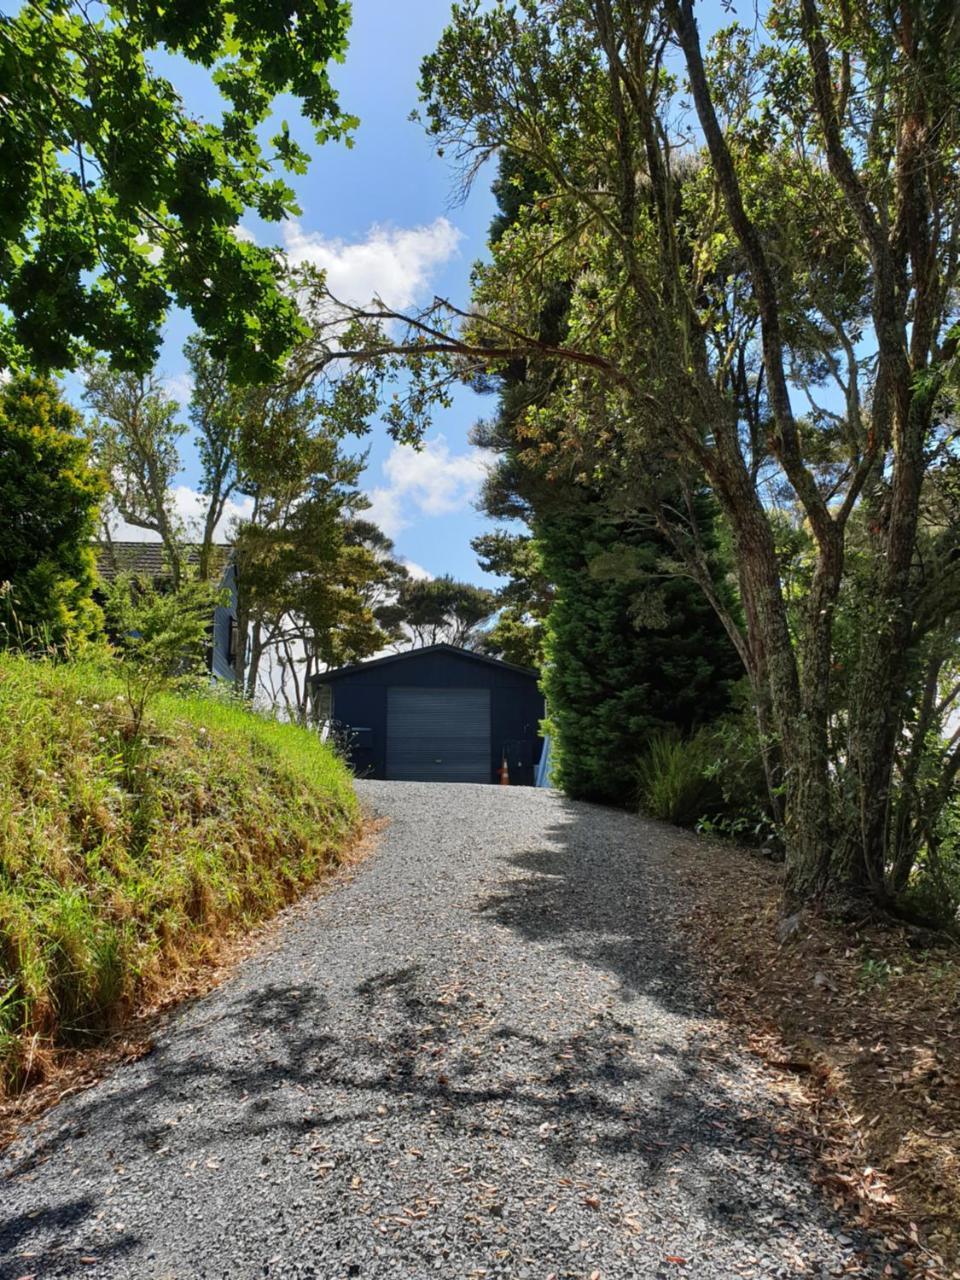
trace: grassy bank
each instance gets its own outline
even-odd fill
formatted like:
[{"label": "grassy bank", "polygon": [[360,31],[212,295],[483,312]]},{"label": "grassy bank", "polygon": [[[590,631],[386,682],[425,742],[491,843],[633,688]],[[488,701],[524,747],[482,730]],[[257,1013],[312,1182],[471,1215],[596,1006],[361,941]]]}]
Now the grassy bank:
[{"label": "grassy bank", "polygon": [[150,707],[142,736],[131,736],[128,712],[109,670],[82,663],[53,665],[0,654],[0,1091],[19,1090],[41,1076],[52,1050],[90,1042],[171,983],[176,974],[213,956],[224,937],[267,917],[337,863],[360,825],[349,773],[331,751],[310,732],[264,720],[236,706],[203,697],[159,696]]}]

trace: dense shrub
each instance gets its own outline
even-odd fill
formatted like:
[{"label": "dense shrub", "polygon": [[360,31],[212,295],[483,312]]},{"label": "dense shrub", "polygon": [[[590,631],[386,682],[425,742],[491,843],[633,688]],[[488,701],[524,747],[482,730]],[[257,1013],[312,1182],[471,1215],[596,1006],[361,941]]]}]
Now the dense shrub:
[{"label": "dense shrub", "polygon": [[186,698],[160,692],[151,704],[138,734],[134,734],[118,677],[93,663],[48,663],[0,653],[0,1086],[19,1087],[37,1070],[40,1050],[84,1042],[215,949],[223,935],[272,913],[336,862],[359,822],[349,772],[315,734],[271,721],[208,695]]},{"label": "dense shrub", "polygon": [[683,826],[695,826],[703,832],[757,844],[776,836],[775,825],[771,815],[759,735],[744,689],[735,691],[738,698],[743,694],[741,708],[685,737],[674,731],[660,734],[650,740],[637,768],[637,797],[640,809],[651,816]]},{"label": "dense shrub", "polygon": [[716,808],[719,793],[717,785],[709,772],[712,760],[711,743],[703,731],[683,740],[677,733],[658,733],[651,738],[637,768],[637,790],[641,809],[650,816],[682,826],[692,826],[708,811]]},{"label": "dense shrub", "polygon": [[97,508],[106,488],[105,478],[90,465],[88,445],[81,432],[81,417],[61,399],[56,387],[50,382],[21,376],[0,386],[0,510],[3,514],[3,537],[0,543],[0,647],[64,647],[96,630],[100,618],[92,597],[96,574],[91,540],[96,529]]},{"label": "dense shrub", "polygon": [[[573,796],[618,804],[634,803],[638,762],[648,742],[665,728],[685,736],[729,709],[731,686],[743,671],[719,620],[699,588],[687,580],[657,572],[665,550],[646,532],[642,537],[613,525],[602,505],[571,489],[563,513],[556,512],[538,522],[538,536],[546,574],[555,585],[555,596],[546,621],[546,657],[544,680],[553,750],[553,782]],[[656,619],[638,609],[655,592]],[[619,575],[610,568],[618,562],[624,567]]]},{"label": "dense shrub", "polygon": [[943,810],[936,830],[927,840],[922,848],[906,884],[897,897],[897,904],[906,916],[941,927],[957,927],[960,923],[960,795]]}]

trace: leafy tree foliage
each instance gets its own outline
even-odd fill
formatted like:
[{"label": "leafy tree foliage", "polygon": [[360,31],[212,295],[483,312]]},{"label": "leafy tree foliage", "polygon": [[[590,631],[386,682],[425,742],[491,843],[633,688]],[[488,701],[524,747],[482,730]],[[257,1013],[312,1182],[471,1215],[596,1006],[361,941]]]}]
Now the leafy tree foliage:
[{"label": "leafy tree foliage", "polygon": [[132,738],[139,738],[147,709],[157,693],[174,686],[186,688],[208,678],[207,665],[210,622],[215,605],[225,603],[225,593],[200,580],[186,578],[177,585],[157,583],[145,578],[119,575],[106,589],[105,616],[115,649],[129,712]]},{"label": "leafy tree foliage", "polygon": [[[134,525],[162,536],[175,594],[189,586],[186,565],[195,561],[200,584],[211,580],[222,568],[222,557],[214,554],[216,538],[232,540],[237,571],[238,687],[248,698],[265,697],[301,720],[307,716],[309,676],[320,668],[366,657],[391,638],[376,619],[392,583],[405,575],[379,531],[357,517],[367,503],[356,488],[363,460],[345,455],[340,447],[345,424],[314,391],[283,381],[256,386],[237,384],[226,361],[216,358],[198,337],[186,345],[194,385],[189,410],[200,467],[201,512],[195,524],[177,517],[172,486],[182,464],[180,445],[187,432],[176,404],[163,393],[155,376],[95,369],[88,375],[86,397],[98,413],[89,430],[97,455],[112,479],[111,508]],[[250,513],[224,531],[223,520],[229,500],[247,499]]]},{"label": "leafy tree foliage", "polygon": [[537,668],[542,665],[545,623],[554,593],[553,585],[545,575],[538,546],[530,534],[518,534],[499,529],[477,536],[471,543],[482,569],[506,579],[507,583],[496,592],[497,615],[494,624],[483,632],[479,645],[483,651],[520,665]]},{"label": "leafy tree foliage", "polygon": [[373,589],[389,572],[378,551],[359,535],[354,520],[366,503],[356,486],[364,461],[341,452],[342,429],[315,392],[281,382],[257,388],[237,386],[222,363],[195,361],[194,419],[202,423],[201,446],[205,481],[215,502],[227,487],[250,500],[250,513],[237,523],[233,536],[238,578],[238,625],[240,650],[246,660],[242,679],[248,697],[257,695],[259,681],[273,701],[282,701],[298,719],[307,717],[309,677],[317,670],[370,655],[384,638],[374,615]]},{"label": "leafy tree foliage", "polygon": [[[327,75],[327,63],[344,55],[349,9],[344,0],[318,0],[296,11],[289,5],[239,5],[230,0],[204,0],[180,6],[125,1],[97,11],[75,0],[29,0],[0,19],[0,76],[4,97],[0,150],[0,303],[6,308],[0,326],[0,366],[70,369],[96,351],[108,353],[115,368],[146,373],[156,360],[164,314],[173,303],[187,310],[238,379],[267,380],[301,331],[295,303],[280,287],[281,260],[236,234],[241,217],[248,208],[272,222],[297,211],[291,190],[274,169],[303,173],[309,159],[283,124],[266,146],[262,133],[278,94],[293,94],[320,141],[344,135],[354,122],[341,114]],[[162,51],[209,70],[224,103],[220,122],[198,122],[152,59]]]},{"label": "leafy tree foliage", "polygon": [[237,525],[234,548],[238,570],[240,644],[246,655],[245,686],[248,697],[256,696],[259,676],[274,700],[282,700],[299,719],[307,717],[309,678],[314,672],[368,656],[380,647],[385,637],[376,621],[370,588],[388,574],[377,554],[352,529],[353,513],[364,505],[355,485],[361,468],[360,461],[340,456],[335,444],[321,436],[298,451],[297,469],[262,466],[247,474],[255,505],[251,516]]},{"label": "leafy tree foliage", "polygon": [[635,803],[637,765],[652,736],[667,727],[686,735],[729,710],[731,684],[743,673],[736,655],[703,593],[686,579],[661,573],[666,549],[650,532],[615,523],[597,499],[567,494],[566,511],[540,516],[537,527],[544,570],[555,584],[555,598],[547,619],[544,672],[549,722],[555,745],[554,780],[572,795],[616,803]]},{"label": "leafy tree foliage", "polygon": [[[699,586],[670,572],[668,546],[647,521],[625,518],[612,498],[562,462],[542,463],[543,449],[563,433],[549,410],[559,382],[555,371],[541,371],[526,361],[516,361],[500,375],[500,411],[494,423],[480,424],[475,434],[481,443],[500,452],[500,460],[484,487],[485,506],[494,517],[525,519],[531,532],[523,536],[499,531],[474,541],[483,564],[511,578],[497,598],[502,607],[496,626],[485,636],[485,646],[533,647],[543,674],[553,746],[553,777],[570,795],[627,804],[635,799],[637,766],[651,736],[668,727],[686,734],[728,709],[730,683],[743,673],[738,657]],[[536,183],[513,154],[502,156],[495,190],[500,211],[491,229],[494,246],[523,218],[524,202],[533,199]],[[540,336],[556,340],[566,324],[570,289],[560,285],[545,298],[540,318]],[[701,537],[711,537],[707,507],[701,503]],[[530,419],[537,414],[535,436]]]},{"label": "leafy tree foliage", "polygon": [[115,515],[132,525],[160,536],[175,588],[183,580],[185,531],[173,503],[173,485],[181,466],[179,445],[186,429],[178,420],[178,405],[164,393],[155,375],[115,372],[102,365],[88,371],[84,396],[95,415],[87,427],[97,463],[110,479],[110,496],[102,511],[102,529],[106,538]]},{"label": "leafy tree foliage", "polygon": [[[788,884],[793,896],[891,900],[904,862],[919,868],[936,835],[902,841],[904,830],[933,830],[960,777],[960,744],[945,725],[958,685],[932,653],[958,650],[956,513],[930,532],[936,554],[927,558],[925,516],[955,458],[960,220],[956,159],[960,128],[960,21],[955,4],[851,6],[838,0],[773,0],[763,40],[733,25],[704,48],[692,0],[534,0],[461,5],[422,74],[427,124],[445,151],[460,156],[467,181],[488,156],[510,148],[541,178],[535,197],[477,275],[471,312],[441,300],[405,322],[387,307],[364,307],[337,350],[322,325],[314,330],[314,370],[348,354],[382,370],[407,359],[417,377],[401,409],[415,428],[443,378],[471,376],[523,359],[563,370],[550,409],[565,431],[546,448],[572,458],[626,509],[650,516],[681,567],[710,597],[748,673],[763,740],[776,739],[782,761]],[[703,477],[729,528],[742,618],[713,589],[694,512]],[[783,526],[806,548],[806,593],[796,597],[782,571]],[[551,289],[570,287],[567,324],[556,340],[544,339],[539,319]],[[923,804],[909,779],[920,726],[935,748]]]},{"label": "leafy tree foliage", "polygon": [[3,514],[3,533],[0,544],[0,645],[38,644],[62,649],[91,633],[99,623],[99,612],[92,599],[96,565],[90,543],[96,528],[98,507],[106,488],[104,476],[92,466],[79,415],[64,402],[52,382],[18,376],[0,387],[0,510]]},{"label": "leafy tree foliage", "polygon": [[415,647],[444,643],[466,648],[479,647],[479,627],[490,617],[495,607],[495,595],[487,589],[445,575],[434,579],[415,579],[408,577],[400,583],[392,611],[387,615]]},{"label": "leafy tree foliage", "polygon": [[185,348],[192,379],[189,415],[195,431],[194,442],[201,468],[200,486],[205,502],[199,539],[199,568],[202,578],[209,575],[215,534],[223,519],[227,504],[241,486],[240,461],[242,449],[253,447],[249,439],[250,403],[259,399],[256,393],[245,394],[232,383],[227,363],[214,357],[208,345],[196,334],[188,340]]},{"label": "leafy tree foliage", "polygon": [[[411,576],[406,564],[398,557],[392,540],[374,523],[361,514],[346,520],[344,528],[345,544],[363,548],[372,559],[377,569],[361,587],[365,603],[372,611],[382,636],[381,644],[402,648],[408,638],[403,626],[403,611],[397,604],[399,594]],[[369,656],[361,653],[358,657]]]}]

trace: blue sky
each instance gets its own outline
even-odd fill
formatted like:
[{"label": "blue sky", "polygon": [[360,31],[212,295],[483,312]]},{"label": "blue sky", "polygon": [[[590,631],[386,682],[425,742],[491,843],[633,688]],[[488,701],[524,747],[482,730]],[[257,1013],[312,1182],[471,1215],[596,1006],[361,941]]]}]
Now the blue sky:
[{"label": "blue sky", "polygon": [[[292,254],[324,265],[338,294],[366,302],[374,291],[405,307],[439,293],[464,301],[468,298],[470,264],[485,252],[486,232],[495,207],[484,175],[465,204],[452,205],[455,180],[449,164],[437,156],[421,126],[408,120],[417,103],[416,85],[421,57],[433,49],[451,11],[449,0],[356,0],[347,59],[332,72],[344,110],[361,118],[352,150],[339,143],[317,147],[290,100],[278,103],[278,112],[313,157],[307,175],[293,180],[303,215],[293,224],[264,224],[251,217],[243,223],[261,243],[281,244]],[[469,544],[471,537],[490,524],[474,505],[485,461],[466,439],[474,420],[494,410],[494,399],[459,390],[453,408],[440,414],[421,454],[395,445],[378,425],[360,446],[370,450],[364,485],[374,503],[370,513],[395,540],[400,555],[434,575],[447,572],[477,582],[492,580],[481,572]],[[218,97],[202,72],[179,61],[155,59],[156,68],[169,76],[194,112],[209,117],[219,112]],[[172,316],[161,367],[169,389],[183,398],[189,393],[180,349],[190,327],[186,316]],[[188,488],[197,474],[188,458],[180,498],[183,509],[190,509]]]},{"label": "blue sky", "polygon": [[[468,302],[470,265],[484,254],[494,203],[489,187],[494,170],[481,174],[466,202],[454,202],[459,187],[450,164],[438,156],[421,126],[408,118],[416,106],[420,59],[434,48],[450,14],[450,0],[355,0],[349,48],[344,64],[331,69],[344,111],[361,118],[353,147],[315,144],[292,99],[279,100],[273,127],[283,118],[313,158],[306,176],[290,178],[303,213],[295,222],[267,225],[250,216],[242,225],[261,243],[282,245],[294,259],[308,259],[325,268],[335,294],[363,303],[375,292],[402,309],[441,293],[462,304]],[[431,575],[446,573],[492,586],[495,580],[481,572],[469,540],[491,524],[474,506],[487,461],[467,439],[474,421],[495,412],[495,398],[478,396],[465,388],[456,393],[452,409],[439,413],[420,453],[394,444],[379,424],[357,446],[370,452],[363,484],[373,503],[369,513],[394,540],[401,556]],[[208,119],[219,116],[220,99],[203,70],[161,54],[153,62],[174,83],[193,112]],[[191,326],[183,314],[171,316],[161,367],[168,389],[184,402],[190,395],[181,348]],[[198,507],[191,489],[198,476],[194,459],[187,456],[177,503],[186,515]],[[730,17],[716,0],[710,0],[698,14],[705,36]]]}]

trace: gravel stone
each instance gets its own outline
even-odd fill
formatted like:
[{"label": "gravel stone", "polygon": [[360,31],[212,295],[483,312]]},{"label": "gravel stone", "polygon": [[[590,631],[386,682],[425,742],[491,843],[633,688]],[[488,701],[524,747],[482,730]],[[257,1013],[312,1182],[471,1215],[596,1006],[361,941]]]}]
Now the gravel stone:
[{"label": "gravel stone", "polygon": [[223,987],[171,1017],[151,1053],[51,1111],[0,1159],[0,1280],[75,1276],[167,1280],[263,1277],[324,1280],[438,1277],[579,1280],[703,1277],[881,1274],[886,1260],[878,1247],[835,1216],[814,1182],[802,1129],[762,1067],[729,1039],[688,967],[673,922],[686,903],[669,855],[678,833],[628,814],[572,802],[542,789],[362,782],[357,789],[369,810],[390,820],[377,851],[350,882],[293,909],[276,941],[241,966]]}]

